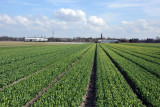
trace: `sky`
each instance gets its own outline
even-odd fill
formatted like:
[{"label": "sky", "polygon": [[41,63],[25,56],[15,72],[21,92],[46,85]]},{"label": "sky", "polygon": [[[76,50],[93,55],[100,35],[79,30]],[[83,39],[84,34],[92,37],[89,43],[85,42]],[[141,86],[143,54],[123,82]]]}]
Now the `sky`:
[{"label": "sky", "polygon": [[[128,38],[126,39],[134,38],[138,38],[143,39],[160,37],[160,0],[0,0],[0,36],[23,37],[53,37],[51,36],[58,37],[64,37],[68,38],[79,37],[100,37],[101,33],[102,33],[104,37],[117,38]],[[54,30],[54,36],[52,34]]]}]

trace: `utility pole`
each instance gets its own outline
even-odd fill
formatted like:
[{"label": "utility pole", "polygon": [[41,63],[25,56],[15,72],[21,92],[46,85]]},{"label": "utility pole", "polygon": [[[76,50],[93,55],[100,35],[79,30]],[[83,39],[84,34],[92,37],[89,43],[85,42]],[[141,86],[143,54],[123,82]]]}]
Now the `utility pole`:
[{"label": "utility pole", "polygon": [[52,31],[52,37],[54,43],[54,28]]},{"label": "utility pole", "polygon": [[52,36],[54,39],[54,28],[52,31]]}]

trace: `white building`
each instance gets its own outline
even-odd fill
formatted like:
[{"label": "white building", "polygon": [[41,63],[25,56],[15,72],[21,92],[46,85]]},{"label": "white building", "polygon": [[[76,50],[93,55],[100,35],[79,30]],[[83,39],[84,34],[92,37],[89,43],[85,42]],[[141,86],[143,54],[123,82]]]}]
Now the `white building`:
[{"label": "white building", "polygon": [[25,41],[28,42],[47,42],[49,40],[45,38],[25,38]]},{"label": "white building", "polygon": [[98,40],[98,43],[118,43],[118,40]]}]

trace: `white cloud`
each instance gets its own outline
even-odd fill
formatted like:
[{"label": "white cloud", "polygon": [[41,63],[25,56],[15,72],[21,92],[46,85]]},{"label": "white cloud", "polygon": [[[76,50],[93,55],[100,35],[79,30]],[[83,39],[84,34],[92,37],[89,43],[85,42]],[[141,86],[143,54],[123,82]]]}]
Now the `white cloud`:
[{"label": "white cloud", "polygon": [[6,15],[1,15],[0,18],[0,23],[3,24],[1,23],[8,24],[16,24],[16,22],[9,16],[5,14]]},{"label": "white cloud", "polygon": [[[130,21],[122,21],[122,25],[119,26],[120,30],[121,30],[121,34],[124,33],[128,35],[134,35],[134,38],[136,36],[138,38],[147,38],[147,37],[151,38],[151,37],[153,38],[157,36],[159,36],[160,32],[160,22],[157,20],[152,20],[138,19],[140,20]],[[131,37],[132,39],[133,37],[133,36]]]},{"label": "white cloud", "polygon": [[86,22],[86,16],[85,12],[84,12],[81,10],[75,10],[62,8],[59,10],[54,11],[54,17],[55,17],[61,20],[66,21],[72,21],[70,22],[78,21],[82,21]]},{"label": "white cloud", "polygon": [[95,17],[97,16],[90,16],[88,20],[90,24],[98,26],[101,26],[105,24],[104,20],[101,18]]},{"label": "white cloud", "polygon": [[[11,17],[7,15],[0,15],[0,29],[1,35],[4,34],[8,34],[13,35],[18,33],[19,35],[21,31],[22,33],[23,31],[23,35],[29,35],[34,33],[36,35],[45,34],[52,31],[52,30],[55,25],[57,29],[61,29],[62,30],[67,28],[66,23],[62,21],[57,21],[47,18],[49,17],[43,16],[39,18],[34,18],[30,16],[29,17],[19,16]],[[2,33],[3,32],[5,33]]]},{"label": "white cloud", "polygon": [[81,10],[66,9],[62,8],[61,9],[54,11],[54,17],[60,20],[61,21],[65,21],[68,28],[69,29],[73,29],[73,30],[75,29],[80,31],[85,30],[89,30],[97,32],[101,32],[104,28],[108,29],[108,25],[105,23],[103,19],[96,16],[90,16],[87,20],[86,15],[86,13]]},{"label": "white cloud", "polygon": [[[113,25],[115,26],[108,25],[104,19],[97,16],[88,16],[88,18],[86,18],[86,13],[81,10],[77,10],[67,9],[62,8],[60,9],[55,11],[54,14],[54,19],[51,19],[46,16],[34,17],[32,15],[26,16],[18,16],[12,17],[8,15],[0,15],[0,31],[1,35],[9,35],[7,34],[13,35],[17,34],[17,36],[22,35],[41,35],[51,36],[51,33],[54,27],[55,33],[55,37],[77,37],[75,36],[87,37],[94,36],[100,34],[101,32],[105,35],[106,32],[107,37],[113,37],[122,38],[126,37],[127,38],[138,37],[140,38],[155,37],[160,34],[160,20],[151,20],[141,19],[130,21],[125,21],[127,20],[121,21],[121,25]],[[132,36],[127,36],[130,35]]]},{"label": "white cloud", "polygon": [[[65,11],[62,12],[64,16],[67,16],[67,18],[72,18],[72,21],[71,19],[65,20],[55,20],[47,18],[49,17],[43,16],[42,16],[38,18],[36,16],[36,18],[31,15],[26,16],[19,16],[11,17],[7,15],[0,15],[0,31],[1,35],[14,35],[19,36],[26,35],[30,36],[31,35],[46,35],[51,36],[51,32],[53,29],[54,27],[56,34],[56,36],[61,36],[61,37],[65,35],[76,36],[81,36],[85,35],[85,37],[90,36],[87,32],[88,32],[95,35],[96,34],[100,32],[106,28],[105,24],[102,18],[99,18],[95,16],[92,16],[87,20],[84,12],[79,10],[75,11],[76,10],[67,9],[69,10]],[[64,10],[66,10],[65,8]],[[69,20],[71,21],[68,21]]]},{"label": "white cloud", "polygon": [[130,30],[134,32],[139,32],[148,31],[152,30],[153,26],[151,26],[149,22],[144,19],[139,19],[141,20],[131,21],[122,21],[123,27],[125,28],[126,32],[127,30],[130,31]]},{"label": "white cloud", "polygon": [[25,26],[29,25],[31,23],[28,18],[20,16],[16,16],[13,20],[19,24],[21,24]]}]

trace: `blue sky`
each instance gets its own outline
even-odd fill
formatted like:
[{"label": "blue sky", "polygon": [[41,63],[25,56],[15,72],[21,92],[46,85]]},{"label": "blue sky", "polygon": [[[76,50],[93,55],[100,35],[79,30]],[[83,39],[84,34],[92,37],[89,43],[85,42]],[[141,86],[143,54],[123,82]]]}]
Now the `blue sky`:
[{"label": "blue sky", "polygon": [[55,37],[74,37],[78,36],[83,37],[99,37],[102,32],[105,37],[128,38],[154,38],[160,35],[160,0],[0,0],[0,36],[7,35],[9,36],[24,37],[41,36],[50,37],[53,28],[55,32]]}]

